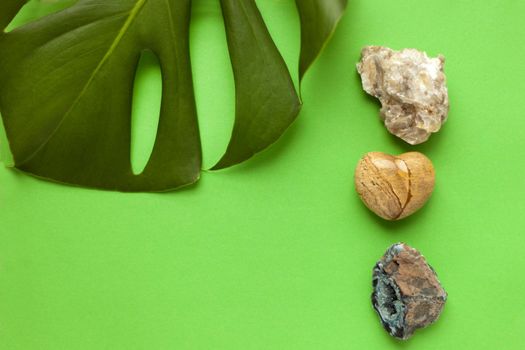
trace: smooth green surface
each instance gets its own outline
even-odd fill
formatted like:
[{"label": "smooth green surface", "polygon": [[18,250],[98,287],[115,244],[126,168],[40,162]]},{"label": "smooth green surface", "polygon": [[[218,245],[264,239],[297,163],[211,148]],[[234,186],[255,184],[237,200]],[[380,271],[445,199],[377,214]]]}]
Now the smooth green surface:
[{"label": "smooth green surface", "polygon": [[[169,194],[124,194],[80,189],[43,182],[8,169],[0,168],[0,350],[171,349],[515,349],[524,349],[525,270],[525,116],[523,110],[525,83],[524,2],[511,0],[463,1],[351,0],[348,11],[330,45],[304,80],[303,95],[306,103],[300,117],[280,142],[248,163],[219,173],[205,173],[198,186]],[[378,120],[378,104],[363,94],[355,70],[361,46],[380,43],[394,48],[415,47],[445,56],[452,105],[448,124],[421,147],[410,147],[390,136]],[[450,296],[440,321],[404,343],[391,339],[381,328],[370,303],[372,266],[390,244],[402,240],[421,250],[438,273]],[[234,96],[219,5],[216,0],[196,0],[193,7],[192,53],[205,162],[212,166],[224,151],[231,131]],[[436,192],[426,207],[414,216],[398,223],[387,223],[370,214],[354,193],[352,181],[353,168],[362,154],[374,150],[395,153],[418,149],[433,160],[437,174]],[[297,14],[292,0],[258,0],[258,4],[288,64],[296,72],[299,34]]]}]

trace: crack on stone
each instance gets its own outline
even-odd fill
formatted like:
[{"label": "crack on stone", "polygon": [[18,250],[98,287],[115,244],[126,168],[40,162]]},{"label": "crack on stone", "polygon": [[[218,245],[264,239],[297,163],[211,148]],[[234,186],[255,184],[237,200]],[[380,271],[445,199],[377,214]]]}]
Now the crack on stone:
[{"label": "crack on stone", "polygon": [[395,219],[399,219],[401,217],[409,203],[412,198],[412,181],[411,179],[412,177],[410,169],[407,164],[403,159],[399,158],[396,158],[402,161],[406,168],[408,173],[408,188],[407,199],[404,204],[405,205],[401,206],[401,210],[399,214]]},{"label": "crack on stone", "polygon": [[[400,209],[400,213],[393,217],[394,220],[398,218],[402,213],[403,209],[404,209],[400,199],[397,195],[390,181],[384,177],[383,176],[381,172],[376,166],[370,158],[371,157],[367,157],[368,160],[378,177],[382,179],[384,183],[386,183],[388,188],[393,195],[393,196],[396,200]],[[383,186],[378,186],[381,187]]]}]

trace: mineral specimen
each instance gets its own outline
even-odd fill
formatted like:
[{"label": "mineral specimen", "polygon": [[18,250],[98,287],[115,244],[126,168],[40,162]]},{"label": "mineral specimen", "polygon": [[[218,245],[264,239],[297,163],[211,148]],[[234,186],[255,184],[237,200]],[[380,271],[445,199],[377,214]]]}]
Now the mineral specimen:
[{"label": "mineral specimen", "polygon": [[447,298],[447,294],[440,284],[434,271],[421,254],[416,250],[403,243],[398,243],[391,246],[373,269],[373,284],[372,303],[381,320],[383,327],[394,337],[405,340],[411,337],[416,329],[425,327],[436,321],[441,313]]},{"label": "mineral specimen", "polygon": [[357,192],[367,207],[379,216],[387,220],[398,220],[406,217],[417,211],[427,202],[433,191],[435,180],[435,174],[433,166],[430,160],[422,154],[417,152],[409,152],[398,156],[394,156],[379,152],[370,152],[361,159],[356,167],[354,180]]},{"label": "mineral specimen", "polygon": [[358,71],[361,76],[363,88],[369,94],[379,99],[382,105],[380,113],[389,132],[413,145],[425,142],[431,134],[439,131],[442,125],[446,121],[449,108],[448,92],[446,85],[446,78],[443,72],[444,57],[440,55],[436,58],[429,58],[426,53],[413,49],[405,49],[398,52],[381,46],[369,46],[362,49],[362,58],[357,67]]}]

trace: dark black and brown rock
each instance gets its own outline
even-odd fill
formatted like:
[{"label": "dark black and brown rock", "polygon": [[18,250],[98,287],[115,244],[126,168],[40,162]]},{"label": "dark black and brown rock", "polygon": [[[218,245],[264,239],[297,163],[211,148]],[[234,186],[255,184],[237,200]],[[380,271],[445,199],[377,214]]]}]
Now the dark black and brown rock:
[{"label": "dark black and brown rock", "polygon": [[372,300],[373,306],[380,317],[383,327],[394,337],[405,340],[411,337],[416,329],[425,327],[436,321],[441,314],[447,298],[447,294],[440,283],[435,272],[422,255],[415,249],[403,243],[397,243],[390,247],[382,258],[375,266],[373,272],[373,287]]}]

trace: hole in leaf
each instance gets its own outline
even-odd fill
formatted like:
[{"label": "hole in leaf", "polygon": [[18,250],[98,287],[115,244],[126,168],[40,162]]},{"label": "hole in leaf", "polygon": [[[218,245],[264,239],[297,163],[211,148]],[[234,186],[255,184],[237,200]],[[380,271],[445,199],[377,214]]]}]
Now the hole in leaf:
[{"label": "hole in leaf", "polygon": [[299,83],[298,71],[299,69],[300,39],[301,35],[300,28],[300,18],[294,1],[269,1],[257,0],[256,3],[270,34],[275,44],[286,63],[292,77],[296,89],[298,89]]},{"label": "hole in leaf", "polygon": [[160,114],[162,98],[162,74],[160,64],[157,56],[152,51],[144,51],[141,55],[137,70],[134,84],[131,131],[131,162],[133,173],[137,175],[142,173],[147,164],[152,152],[156,138]]},{"label": "hole in leaf", "polygon": [[[22,8],[11,22],[6,29],[6,33],[27,24],[35,21],[52,13],[60,11],[73,5],[78,0],[32,0],[22,7]],[[0,0],[1,2],[6,0]]]},{"label": "hole in leaf", "polygon": [[198,113],[203,155],[203,168],[208,169],[217,163],[224,153],[230,140],[235,118],[235,87],[222,14],[219,0],[202,0],[192,2],[192,14],[190,32],[190,48],[196,101]]}]

